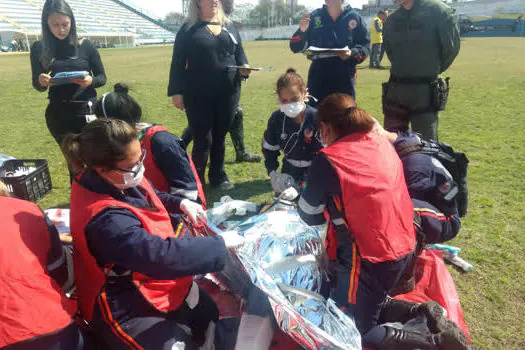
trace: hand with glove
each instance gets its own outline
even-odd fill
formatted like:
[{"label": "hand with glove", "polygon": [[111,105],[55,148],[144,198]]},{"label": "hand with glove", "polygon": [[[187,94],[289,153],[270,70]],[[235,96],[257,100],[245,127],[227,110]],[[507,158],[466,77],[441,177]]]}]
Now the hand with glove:
[{"label": "hand with glove", "polygon": [[299,196],[299,192],[293,187],[289,187],[281,193],[279,197],[284,200],[289,201],[293,201]]},{"label": "hand with glove", "polygon": [[234,249],[237,248],[245,243],[245,239],[244,237],[239,235],[237,231],[227,231],[220,233],[219,236],[222,237],[225,243],[226,248],[230,249]]},{"label": "hand with glove", "polygon": [[200,204],[199,204],[187,199],[183,199],[180,204],[180,208],[183,212],[183,213],[187,215],[189,219],[194,225],[199,226],[206,224],[207,218],[206,213]]},{"label": "hand with glove", "polygon": [[288,174],[282,174],[274,170],[269,174],[273,191],[279,193],[283,192],[284,191],[288,188],[294,186],[295,182],[292,176]]}]

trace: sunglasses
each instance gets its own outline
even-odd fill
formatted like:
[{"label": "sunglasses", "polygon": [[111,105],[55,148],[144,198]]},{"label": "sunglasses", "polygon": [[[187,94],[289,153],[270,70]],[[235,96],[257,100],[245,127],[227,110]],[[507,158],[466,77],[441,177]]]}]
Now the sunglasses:
[{"label": "sunglasses", "polygon": [[141,149],[142,153],[140,159],[132,169],[120,168],[119,167],[113,169],[121,171],[124,172],[131,173],[134,175],[132,176],[137,176],[138,173],[140,169],[144,162],[147,152],[145,149]]}]

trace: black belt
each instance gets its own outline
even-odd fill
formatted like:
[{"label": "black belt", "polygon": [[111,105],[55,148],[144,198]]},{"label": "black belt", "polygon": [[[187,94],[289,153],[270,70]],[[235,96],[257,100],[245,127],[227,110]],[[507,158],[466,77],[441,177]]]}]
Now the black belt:
[{"label": "black belt", "polygon": [[390,82],[406,84],[428,84],[437,80],[437,77],[409,77],[403,78],[392,75],[391,74],[389,81]]}]

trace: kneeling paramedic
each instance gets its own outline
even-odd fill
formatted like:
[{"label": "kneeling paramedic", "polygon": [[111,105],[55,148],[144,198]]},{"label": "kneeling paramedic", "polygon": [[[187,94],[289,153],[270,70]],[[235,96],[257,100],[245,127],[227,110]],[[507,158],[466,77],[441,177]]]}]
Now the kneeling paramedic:
[{"label": "kneeling paramedic", "polygon": [[[265,166],[270,177],[272,188],[276,193],[283,193],[283,196],[287,196],[289,191],[285,194],[283,192],[291,187],[295,189],[290,197],[283,199],[294,199],[305,179],[314,156],[322,147],[317,137],[317,128],[315,120],[316,110],[305,103],[307,96],[307,90],[303,79],[292,67],[280,76],[277,82],[276,92],[279,103],[279,110],[272,113],[262,140],[262,149],[265,160]],[[279,165],[278,158],[281,150],[284,154],[281,171],[277,172]]]},{"label": "kneeling paramedic", "polygon": [[117,83],[114,88],[114,92],[104,94],[95,104],[94,110],[98,118],[110,118],[123,120],[136,128],[142,148],[147,151],[144,162],[145,170],[145,176],[157,190],[181,196],[200,204],[205,208],[206,204],[203,188],[190,156],[186,151],[184,143],[180,138],[170,133],[164,126],[141,123],[142,113],[142,108],[134,98],[128,94],[128,87],[121,83]]},{"label": "kneeling paramedic", "polygon": [[352,315],[363,338],[363,346],[378,349],[465,349],[466,338],[455,329],[436,326],[431,330],[437,334],[428,335],[379,325],[386,322],[394,322],[398,318],[424,313],[429,319],[429,324],[444,325],[441,308],[434,309],[428,304],[416,304],[394,301],[387,297],[414,258],[415,240],[412,203],[406,187],[401,163],[388,139],[374,130],[375,120],[366,112],[357,107],[350,96],[342,94],[332,94],[319,105],[317,117],[322,141],[326,146],[313,161],[309,171],[308,182],[299,201],[299,214],[310,226],[325,223],[325,213],[336,227],[334,237],[328,237],[337,244],[335,259],[332,270],[335,281],[333,297],[341,308]]},{"label": "kneeling paramedic", "polygon": [[242,239],[234,232],[228,232],[221,237],[185,238],[186,229],[178,214],[185,213],[197,226],[206,219],[201,205],[171,194],[155,191],[143,176],[145,153],[140,146],[135,129],[123,121],[112,119],[98,119],[86,126],[80,134],[69,134],[64,141],[62,147],[71,168],[78,173],[72,186],[71,201],[71,228],[74,241],[75,274],[80,311],[101,343],[108,348],[157,349],[173,349],[184,345],[186,349],[196,349],[198,345],[212,346],[215,324],[218,318],[217,307],[210,298],[193,283],[192,275],[218,271],[223,268],[228,248],[242,244]]},{"label": "kneeling paramedic", "polygon": [[[80,350],[89,348],[87,340],[73,319],[77,309],[77,303],[67,298],[63,291],[68,283],[67,261],[56,229],[37,205],[23,200],[0,196],[0,220],[2,224],[2,233],[0,237],[0,326],[0,348],[7,350],[49,349],[62,350]],[[0,193],[4,184],[0,181]]]}]

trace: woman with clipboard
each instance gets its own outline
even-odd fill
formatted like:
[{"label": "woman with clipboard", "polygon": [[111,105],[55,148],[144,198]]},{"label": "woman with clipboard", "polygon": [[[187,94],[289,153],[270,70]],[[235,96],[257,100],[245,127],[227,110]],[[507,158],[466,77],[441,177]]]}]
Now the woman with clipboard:
[{"label": "woman with clipboard", "polygon": [[205,183],[205,171],[209,156],[210,162],[208,178],[211,185],[225,191],[233,189],[234,185],[229,181],[224,168],[225,138],[234,117],[239,100],[241,78],[249,75],[250,71],[246,68],[228,69],[229,66],[247,66],[247,60],[238,30],[225,15],[219,0],[190,0],[189,5],[189,13],[185,23],[177,34],[174,46],[168,89],[168,96],[172,97],[173,106],[181,110],[185,110],[194,140],[192,158],[201,182]]},{"label": "woman with clipboard", "polygon": [[[311,13],[303,14],[299,27],[290,40],[290,49],[295,53],[304,52],[312,62],[309,70],[308,81],[308,89],[310,94],[320,102],[331,93],[345,93],[355,98],[355,83],[356,65],[362,63],[369,54],[369,44],[368,31],[362,18],[351,6],[343,4],[343,0],[325,0],[325,5],[321,8],[315,10]],[[315,103],[310,100],[310,104],[315,107]]]},{"label": "woman with clipboard", "polygon": [[[69,5],[63,0],[47,0],[44,5],[42,15],[42,40],[37,41],[32,45],[30,56],[33,86],[37,91],[44,92],[49,88],[48,96],[49,104],[45,112],[47,127],[59,146],[64,136],[70,133],[79,133],[86,124],[89,117],[92,113],[91,106],[96,100],[96,88],[103,86],[106,82],[106,77],[104,69],[99,53],[93,43],[86,39],[78,39],[74,15]],[[53,80],[58,73],[67,73],[71,78]]]}]

